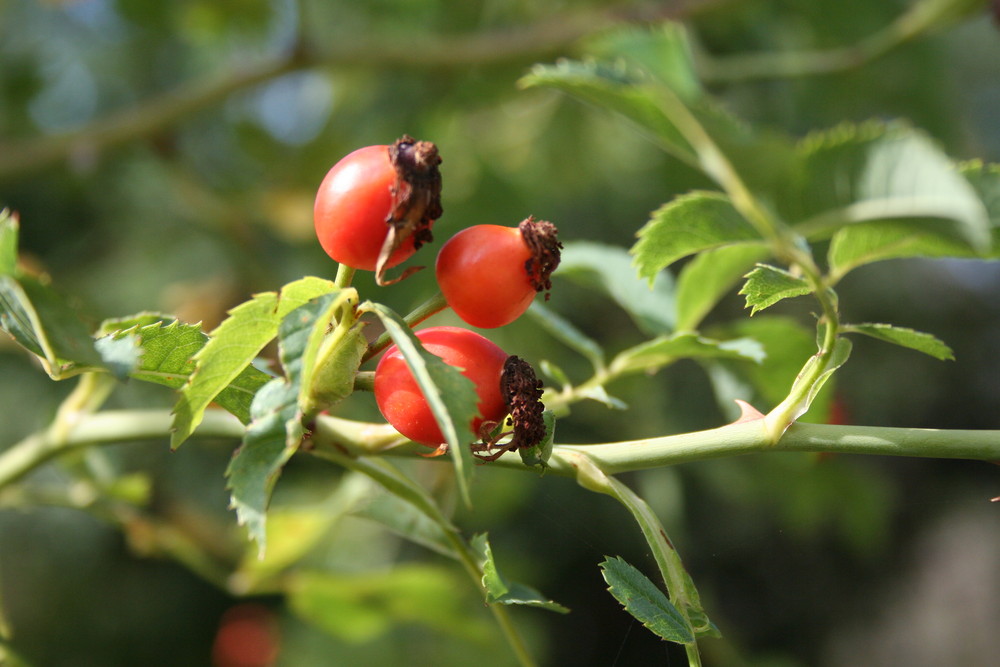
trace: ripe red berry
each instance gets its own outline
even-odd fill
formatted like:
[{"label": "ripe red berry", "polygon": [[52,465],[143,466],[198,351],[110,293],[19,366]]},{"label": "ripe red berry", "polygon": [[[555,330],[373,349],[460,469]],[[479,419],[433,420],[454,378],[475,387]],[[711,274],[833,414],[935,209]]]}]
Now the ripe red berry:
[{"label": "ripe red berry", "polygon": [[529,218],[516,227],[492,225],[476,225],[460,231],[445,243],[440,250],[436,262],[436,279],[445,299],[456,314],[471,326],[493,328],[513,322],[529,307],[536,293],[551,288],[550,275],[559,263],[559,247],[555,226],[550,223]]},{"label": "ripe red berry", "polygon": [[[500,380],[507,355],[499,346],[477,333],[457,327],[432,327],[415,333],[426,350],[450,365],[459,368],[464,376],[473,381],[479,398],[479,413],[470,426],[475,434],[484,421],[499,421],[508,413],[501,391]],[[386,351],[376,367],[374,382],[374,392],[377,404],[383,416],[399,432],[415,442],[434,447],[444,443],[445,439],[425,398],[398,348],[393,346]]]},{"label": "ripe red berry", "polygon": [[333,260],[356,269],[378,271],[381,282],[381,272],[406,260],[424,243],[430,240],[430,228],[434,220],[441,215],[439,158],[434,144],[403,137],[391,146],[379,145],[357,149],[336,163],[327,173],[318,190],[314,207],[314,225],[320,245]]}]

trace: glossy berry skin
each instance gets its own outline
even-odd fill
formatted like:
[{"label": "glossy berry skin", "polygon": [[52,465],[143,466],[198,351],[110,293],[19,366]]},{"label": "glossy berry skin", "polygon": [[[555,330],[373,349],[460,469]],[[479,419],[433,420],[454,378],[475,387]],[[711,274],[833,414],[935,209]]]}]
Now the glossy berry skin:
[{"label": "glossy berry skin", "polygon": [[483,328],[496,328],[512,322],[527,310],[537,292],[525,267],[532,255],[518,228],[495,225],[476,225],[458,232],[441,247],[436,262],[436,277],[440,289],[450,307],[468,325]]},{"label": "glossy berry skin", "polygon": [[[318,190],[314,207],[314,224],[318,239],[325,252],[336,261],[359,270],[375,270],[378,257],[389,228],[386,222],[393,205],[391,189],[397,177],[389,156],[389,146],[375,145],[357,149],[336,163],[327,173]],[[386,268],[400,264],[415,252],[412,238],[408,239],[392,254]]]},{"label": "glossy berry skin", "polygon": [[[415,333],[424,348],[450,365],[462,369],[462,374],[474,382],[479,399],[479,414],[470,425],[473,432],[477,432],[483,421],[500,421],[506,414],[507,410],[500,388],[500,377],[508,355],[496,344],[475,332],[457,327],[431,327]],[[392,345],[384,354],[375,369],[374,392],[377,404],[383,416],[399,433],[416,442],[434,447],[444,443],[445,439],[426,400],[397,347]]]}]

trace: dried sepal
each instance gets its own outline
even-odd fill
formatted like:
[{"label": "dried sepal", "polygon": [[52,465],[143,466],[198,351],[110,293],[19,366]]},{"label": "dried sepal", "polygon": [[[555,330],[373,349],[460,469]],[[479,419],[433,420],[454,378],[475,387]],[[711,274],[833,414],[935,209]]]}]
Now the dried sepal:
[{"label": "dried sepal", "polygon": [[376,282],[380,285],[388,285],[399,281],[424,267],[409,267],[397,278],[387,279],[385,275],[388,260],[402,244],[412,237],[415,249],[432,240],[431,225],[443,212],[440,199],[442,181],[438,166],[442,161],[434,142],[418,141],[405,134],[388,148],[390,160],[396,172],[396,179],[391,187],[392,207],[386,219],[388,230],[376,264]]}]

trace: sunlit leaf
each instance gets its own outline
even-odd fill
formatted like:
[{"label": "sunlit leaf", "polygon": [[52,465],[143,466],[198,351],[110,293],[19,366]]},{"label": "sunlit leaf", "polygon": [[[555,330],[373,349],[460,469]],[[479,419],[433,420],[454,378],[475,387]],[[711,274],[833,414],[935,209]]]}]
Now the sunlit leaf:
[{"label": "sunlit leaf", "polygon": [[336,288],[331,281],[308,277],[286,285],[280,293],[270,292],[259,294],[231,310],[228,318],[213,331],[209,341],[194,357],[196,367],[189,383],[184,386],[175,407],[171,447],[176,448],[190,435],[201,420],[205,409],[221,391],[236,379],[253,361],[267,344],[277,335],[279,326],[285,315],[315,297],[332,291]]},{"label": "sunlit leaf", "polygon": [[631,250],[640,276],[652,281],[660,271],[679,259],[692,254],[736,243],[760,241],[760,234],[739,214],[725,195],[711,192],[694,192],[679,197],[659,208],[638,232],[639,240]]},{"label": "sunlit leaf", "polygon": [[611,64],[565,60],[553,65],[536,65],[519,83],[524,87],[546,87],[556,89],[603,109],[618,113],[633,122],[662,148],[676,157],[693,165],[697,163],[696,152],[658,102],[655,95],[650,92],[642,74],[631,70],[622,62]]},{"label": "sunlit leaf", "polygon": [[747,307],[751,308],[752,315],[784,299],[809,294],[812,290],[808,282],[801,278],[794,276],[787,271],[770,265],[759,264],[755,269],[745,276],[747,280],[739,293],[745,296]]}]

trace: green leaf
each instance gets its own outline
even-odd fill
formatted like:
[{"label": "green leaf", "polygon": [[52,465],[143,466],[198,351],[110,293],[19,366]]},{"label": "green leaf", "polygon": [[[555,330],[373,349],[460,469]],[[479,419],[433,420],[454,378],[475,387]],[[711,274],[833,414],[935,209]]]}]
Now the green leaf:
[{"label": "green leaf", "polygon": [[14,276],[17,266],[19,225],[17,216],[11,213],[9,209],[0,209],[0,276]]},{"label": "green leaf", "polygon": [[876,323],[864,323],[853,325],[847,325],[842,328],[845,333],[860,333],[880,340],[925,353],[939,360],[955,360],[951,348],[933,335],[908,328]]},{"label": "green leaf", "polygon": [[[114,326],[115,321],[123,324],[140,323],[129,328],[111,333],[97,341],[113,340],[135,345],[141,355],[139,361],[128,372],[129,376],[138,380],[162,385],[175,389],[183,387],[195,369],[193,358],[206,344],[208,337],[201,331],[200,326],[182,323],[176,320],[166,323],[157,316],[149,314],[123,320],[105,322],[101,330]],[[250,420],[250,404],[257,390],[271,379],[270,375],[252,366],[247,366],[214,398],[214,402],[246,423]],[[153,319],[151,324],[140,324]]]},{"label": "green leaf", "polygon": [[212,332],[209,342],[194,357],[196,367],[189,383],[185,385],[175,406],[171,447],[176,448],[192,433],[201,420],[205,410],[221,391],[240,376],[267,344],[276,336],[281,322],[288,313],[315,297],[335,290],[333,282],[312,277],[307,277],[286,285],[279,293],[269,292],[256,295],[250,300],[229,311],[229,317]]},{"label": "green leaf", "polygon": [[962,165],[958,170],[973,189],[986,210],[990,227],[990,242],[988,250],[982,251],[974,249],[962,239],[944,235],[925,221],[896,221],[864,226],[851,234],[838,234],[829,252],[829,258],[837,279],[855,268],[871,262],[902,257],[946,257],[963,258],[1000,257],[1000,166],[975,162]]},{"label": "green leaf", "polygon": [[835,279],[864,264],[889,258],[914,256],[977,255],[987,251],[991,243],[989,216],[975,189],[926,135],[902,123],[886,124],[873,122],[858,126],[846,125],[805,138],[799,147],[800,163],[796,176],[777,200],[785,218],[796,222],[797,230],[812,240],[832,237],[828,260]]},{"label": "green leaf", "polygon": [[497,568],[487,534],[483,533],[475,536],[472,542],[472,548],[479,553],[482,564],[483,576],[482,580],[486,593],[486,602],[490,604],[521,605],[545,609],[559,613],[569,613],[568,608],[545,597],[541,593],[526,585],[506,581],[500,574]]},{"label": "green leaf", "polygon": [[546,409],[543,413],[543,419],[546,431],[545,436],[542,441],[533,447],[521,448],[517,450],[524,464],[530,467],[538,466],[545,468],[552,451],[556,421],[556,419],[552,411]]},{"label": "green leaf", "polygon": [[555,338],[589,360],[595,369],[603,369],[605,363],[603,350],[600,345],[577,328],[573,324],[551,309],[536,301],[531,304],[527,312],[539,326]]},{"label": "green leaf", "polygon": [[656,79],[677,93],[682,99],[695,100],[702,94],[701,85],[695,70],[691,48],[685,27],[677,22],[664,22],[648,29],[630,26],[605,32],[590,40],[586,52],[601,60],[624,62],[639,77],[639,72]]},{"label": "green leaf", "polygon": [[625,610],[656,635],[668,641],[685,644],[693,643],[695,639],[688,622],[664,594],[644,575],[637,569],[619,557],[607,557],[600,565],[603,575],[611,593],[623,606]]},{"label": "green leaf", "polygon": [[18,280],[9,275],[0,275],[0,327],[15,339],[17,343],[38,357],[52,379],[61,380],[86,371],[105,368],[103,362],[94,345],[94,340],[77,314],[60,295],[34,277],[24,276]]},{"label": "green leaf", "polygon": [[275,378],[259,390],[253,400],[250,411],[251,419],[242,444],[235,453],[226,471],[227,487],[231,492],[230,507],[236,510],[238,523],[246,526],[251,539],[257,542],[260,554],[264,554],[266,547],[266,512],[274,486],[285,464],[296,451],[304,430],[298,418],[298,388],[282,378]]},{"label": "green leaf", "polygon": [[812,290],[810,286],[804,279],[794,276],[787,271],[770,265],[758,264],[756,268],[744,277],[748,279],[738,294],[744,295],[746,299],[746,306],[751,308],[751,316],[783,299],[809,294]]},{"label": "green leaf", "polygon": [[594,62],[582,62],[567,60],[553,65],[537,65],[518,82],[523,88],[546,87],[556,89],[603,109],[615,112],[630,120],[666,151],[679,159],[695,166],[698,160],[696,152],[658,101],[657,88],[662,88],[662,83],[651,80],[645,73],[633,71],[623,60],[612,65]]},{"label": "green leaf", "polygon": [[365,303],[361,309],[377,315],[398,348],[425,398],[444,436],[455,468],[461,494],[467,505],[471,502],[468,488],[473,472],[471,451],[467,445],[474,440],[469,426],[478,413],[478,399],[473,382],[467,378],[457,369],[445,363],[438,357],[426,351],[402,318],[382,304]]},{"label": "green leaf", "polygon": [[677,302],[676,326],[678,331],[696,330],[706,316],[719,301],[753,266],[767,258],[770,253],[766,246],[753,243],[743,243],[721,247],[700,253],[684,266],[678,277],[676,294]]},{"label": "green leaf", "polygon": [[745,338],[722,341],[713,340],[691,333],[685,333],[656,338],[623,351],[611,363],[612,372],[620,373],[655,370],[683,358],[724,358],[748,360],[758,363],[762,362],[765,356],[763,348],[754,340]]},{"label": "green leaf", "polygon": [[490,627],[471,613],[462,596],[455,594],[467,586],[452,569],[429,565],[407,564],[383,571],[354,571],[342,574],[329,572],[300,572],[290,575],[287,588],[287,600],[292,611],[301,618],[335,637],[348,642],[371,642],[399,624],[416,624],[448,635],[479,640],[489,636]]},{"label": "green leaf", "polygon": [[643,332],[652,336],[673,331],[674,295],[672,276],[661,271],[651,289],[649,284],[637,277],[628,253],[625,249],[593,242],[572,242],[564,245],[559,266],[555,275],[569,278],[586,286],[598,289],[608,295],[629,314]]},{"label": "green leaf", "polygon": [[832,352],[828,357],[824,359],[815,354],[809,357],[799,374],[788,395],[797,394],[801,389],[800,385],[804,385],[812,374],[814,368],[822,364],[821,371],[814,381],[809,385],[803,398],[789,415],[790,420],[794,421],[809,410],[820,391],[836,370],[842,366],[849,358],[852,348],[852,343],[847,339],[842,337],[837,339]]},{"label": "green leaf", "polygon": [[660,271],[677,260],[692,254],[736,243],[760,241],[760,235],[736,210],[726,195],[710,192],[693,192],[676,198],[655,211],[651,219],[638,232],[639,241],[633,246],[632,252],[641,277],[652,281]]}]

